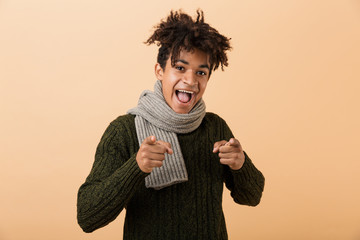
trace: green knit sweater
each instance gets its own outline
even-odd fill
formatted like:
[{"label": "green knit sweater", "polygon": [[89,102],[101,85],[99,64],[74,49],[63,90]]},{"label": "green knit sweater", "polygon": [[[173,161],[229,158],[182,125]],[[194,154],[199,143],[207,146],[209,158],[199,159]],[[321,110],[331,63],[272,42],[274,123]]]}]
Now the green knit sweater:
[{"label": "green knit sweater", "polygon": [[253,206],[259,204],[264,186],[264,178],[262,174],[253,164],[245,152],[245,162],[241,169],[234,171],[227,166],[220,164],[218,155],[212,152],[214,143],[221,140],[228,140],[233,136],[225,121],[215,114],[207,113],[198,129],[188,134],[177,134],[188,173],[188,181],[170,186],[160,190],[149,189],[145,187],[144,179],[148,174],[141,171],[137,164],[135,157],[139,148],[134,120],[135,116],[131,115],[120,116],[109,125],[101,139],[96,151],[94,164],[90,173],[85,182],[80,188],[78,194],[77,213],[78,223],[85,232],[91,232],[108,224],[116,218],[122,210],[126,207],[126,215],[124,227],[124,239],[145,239],[149,240],[176,239],[180,240],[187,239],[227,239],[227,232],[222,207],[223,182],[230,191],[231,195],[236,203]]}]

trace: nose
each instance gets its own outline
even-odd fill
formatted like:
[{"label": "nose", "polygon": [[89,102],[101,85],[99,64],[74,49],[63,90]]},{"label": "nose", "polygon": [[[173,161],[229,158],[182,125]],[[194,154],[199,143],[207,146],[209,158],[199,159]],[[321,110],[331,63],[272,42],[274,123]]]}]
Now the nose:
[{"label": "nose", "polygon": [[191,70],[187,70],[184,75],[183,77],[183,81],[190,86],[195,86],[197,84],[197,80],[195,75],[193,71]]}]

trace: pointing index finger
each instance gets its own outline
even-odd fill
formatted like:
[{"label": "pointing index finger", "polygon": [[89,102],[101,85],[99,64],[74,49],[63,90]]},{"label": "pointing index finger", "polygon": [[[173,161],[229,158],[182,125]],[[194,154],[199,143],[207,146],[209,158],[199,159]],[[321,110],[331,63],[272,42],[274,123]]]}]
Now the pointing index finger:
[{"label": "pointing index finger", "polygon": [[227,145],[233,146],[236,147],[241,147],[240,143],[237,139],[233,138],[231,138],[228,143]]},{"label": "pointing index finger", "polygon": [[156,144],[156,137],[154,136],[150,136],[146,138],[145,139],[143,142],[145,144],[153,145]]},{"label": "pointing index finger", "polygon": [[219,151],[223,153],[231,152],[235,150],[233,149],[239,149],[235,151],[239,151],[238,150],[242,151],[242,147],[240,143],[237,139],[233,138],[230,139],[230,140],[223,145],[219,147]]}]

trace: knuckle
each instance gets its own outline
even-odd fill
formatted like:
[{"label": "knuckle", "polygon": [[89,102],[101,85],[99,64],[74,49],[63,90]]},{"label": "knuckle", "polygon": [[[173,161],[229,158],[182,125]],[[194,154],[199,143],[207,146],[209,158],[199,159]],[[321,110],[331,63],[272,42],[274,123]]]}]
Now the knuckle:
[{"label": "knuckle", "polygon": [[162,146],[161,150],[161,154],[162,152],[163,154],[167,152],[167,148],[164,146]]},{"label": "knuckle", "polygon": [[159,161],[158,161],[156,165],[156,167],[161,167],[163,164],[163,162]]},{"label": "knuckle", "polygon": [[162,161],[165,160],[165,154],[159,154],[157,158],[158,161]]},{"label": "knuckle", "polygon": [[143,161],[143,165],[146,166],[150,165],[149,164],[149,160],[148,159],[144,159]]}]

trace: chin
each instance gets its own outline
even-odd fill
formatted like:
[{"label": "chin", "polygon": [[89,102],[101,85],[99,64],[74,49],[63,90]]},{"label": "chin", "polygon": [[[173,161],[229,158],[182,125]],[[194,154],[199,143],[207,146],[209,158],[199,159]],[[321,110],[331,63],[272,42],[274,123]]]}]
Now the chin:
[{"label": "chin", "polygon": [[173,111],[179,114],[186,114],[190,112],[191,111],[183,110],[175,110]]}]

